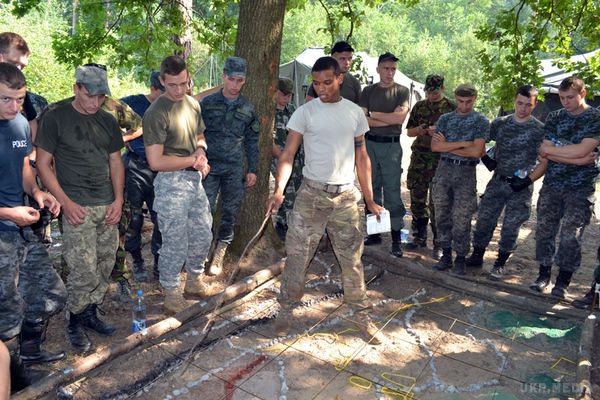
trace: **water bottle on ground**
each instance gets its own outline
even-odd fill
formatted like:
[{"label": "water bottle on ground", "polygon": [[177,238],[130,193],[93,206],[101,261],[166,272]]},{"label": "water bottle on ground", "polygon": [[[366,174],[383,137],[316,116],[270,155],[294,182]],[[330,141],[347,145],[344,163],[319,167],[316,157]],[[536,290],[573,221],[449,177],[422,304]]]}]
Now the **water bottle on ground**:
[{"label": "water bottle on ground", "polygon": [[514,176],[519,178],[522,179],[526,178],[528,175],[528,170],[526,169],[518,169],[514,172]]},{"label": "water bottle on ground", "polygon": [[143,333],[146,329],[146,306],[143,295],[143,291],[141,289],[137,291],[137,297],[136,297],[132,314],[132,332],[136,333],[141,332]]}]

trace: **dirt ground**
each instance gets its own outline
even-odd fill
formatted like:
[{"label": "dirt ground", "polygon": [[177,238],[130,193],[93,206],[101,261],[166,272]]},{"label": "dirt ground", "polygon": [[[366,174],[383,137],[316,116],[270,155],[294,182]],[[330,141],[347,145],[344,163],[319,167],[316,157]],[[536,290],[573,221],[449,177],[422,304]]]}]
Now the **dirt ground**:
[{"label": "dirt ground", "polygon": [[[519,313],[473,298],[452,293],[443,305],[423,306],[405,312],[390,324],[394,344],[388,352],[375,351],[351,333],[339,334],[349,327],[342,322],[351,318],[338,297],[327,298],[316,306],[303,309],[298,318],[314,322],[290,341],[274,343],[264,319],[275,312],[271,293],[270,299],[261,298],[266,303],[249,305],[248,312],[235,311],[249,321],[257,319],[261,322],[196,354],[193,364],[198,369],[193,375],[189,367],[187,378],[171,376],[145,387],[141,392],[124,395],[145,398],[211,398],[212,387],[219,387],[214,398],[262,398],[266,399],[345,398],[494,399],[528,399],[547,398],[533,392],[534,383],[572,382],[572,371],[557,372],[547,364],[563,358],[571,360],[576,356],[579,322],[541,319],[533,314]],[[429,284],[398,278],[387,272],[369,293],[382,304],[373,316],[380,323],[400,304],[408,301],[417,304],[448,295],[447,291]],[[535,204],[541,183],[536,181],[531,218],[522,228],[517,249],[509,261],[507,283],[526,289],[538,274],[535,256]],[[575,298],[587,291],[596,262],[595,257],[600,229],[596,216],[583,235],[583,259],[581,268],[574,276],[569,293]],[[315,285],[316,297],[338,290],[336,282],[337,268],[331,252],[326,250],[317,254],[310,271],[309,281]],[[115,295],[117,285],[113,283],[101,308],[107,313],[104,317],[118,328],[117,338],[123,338],[131,332],[131,306],[120,303]],[[49,349],[64,349],[68,351],[67,359],[46,368],[57,371],[77,360],[79,356],[73,353],[65,337],[66,320],[62,314],[52,319],[46,343]],[[282,257],[281,249],[273,249],[263,240],[242,264],[241,278],[265,267]],[[148,324],[164,319],[161,292],[157,281],[140,284],[132,281],[133,289],[143,288],[148,306]],[[469,273],[486,276],[495,258],[499,233],[498,228],[487,251],[485,268]],[[364,346],[348,367],[339,371],[334,367],[336,359],[328,349],[347,355]],[[505,331],[505,325],[520,324],[524,321],[537,329],[531,337],[519,339],[514,331]],[[236,260],[228,259],[222,277],[207,279],[217,293],[222,288]],[[412,253],[407,251],[404,257],[418,261],[427,268],[433,263],[428,250]],[[149,244],[151,224],[145,225],[143,253],[150,273],[152,266]],[[482,194],[491,175],[484,167],[478,166],[478,193]],[[410,141],[403,136],[403,166],[406,173],[410,156]],[[127,379],[120,368],[102,375],[106,381]],[[198,386],[203,389],[186,396],[185,386],[207,375]],[[61,246],[58,236],[49,250],[57,265]],[[225,374],[237,369],[238,373],[244,368],[250,369],[232,384]],[[111,398],[93,390],[85,396],[83,388],[75,398]],[[91,334],[94,344],[98,347],[110,344],[112,339]],[[412,398],[399,393],[414,382]],[[284,380],[282,368],[298,378]],[[279,392],[266,383],[272,381],[280,383]],[[205,357],[214,364],[198,364],[197,360]],[[594,368],[595,383],[600,383],[600,372]],[[380,365],[396,366],[388,371],[378,370]],[[223,375],[215,377],[214,368],[223,368]],[[387,241],[378,248],[384,253],[390,245]],[[559,341],[554,339],[548,330],[559,332]],[[379,270],[386,266],[366,266],[367,270]],[[402,194],[407,206],[409,197],[405,187]],[[222,323],[237,320],[230,314]],[[406,228],[410,228],[410,217],[406,217]],[[572,367],[566,360],[561,366]],[[280,396],[285,386],[287,395]]]}]

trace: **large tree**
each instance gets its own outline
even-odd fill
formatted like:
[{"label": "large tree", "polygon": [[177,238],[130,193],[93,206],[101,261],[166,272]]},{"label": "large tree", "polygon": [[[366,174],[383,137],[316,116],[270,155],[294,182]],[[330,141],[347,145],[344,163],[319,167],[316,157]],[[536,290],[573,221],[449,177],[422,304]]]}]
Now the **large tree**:
[{"label": "large tree", "polygon": [[274,123],[274,118],[276,85],[278,77],[280,55],[286,0],[241,0],[240,5],[235,51],[236,55],[248,60],[248,72],[246,84],[244,88],[244,95],[254,104],[260,124],[260,137],[259,141],[260,157],[257,183],[255,187],[247,191],[240,213],[234,245],[234,250],[240,251],[256,232],[265,216],[267,198],[269,190],[269,178],[271,158],[272,135]]}]

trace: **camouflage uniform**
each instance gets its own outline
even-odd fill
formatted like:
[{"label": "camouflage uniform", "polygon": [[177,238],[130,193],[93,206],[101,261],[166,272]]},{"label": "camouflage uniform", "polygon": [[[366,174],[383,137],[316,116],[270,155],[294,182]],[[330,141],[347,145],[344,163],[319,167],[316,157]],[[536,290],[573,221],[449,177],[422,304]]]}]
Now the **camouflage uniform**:
[{"label": "camouflage uniform", "polygon": [[[407,175],[407,187],[410,192],[413,236],[418,234],[417,221],[423,221],[426,229],[428,219],[431,225],[435,244],[437,240],[437,230],[435,224],[435,214],[433,200],[431,195],[433,178],[438,165],[439,154],[431,152],[431,137],[427,135],[416,137],[411,147],[411,160]],[[442,98],[442,100],[434,103],[424,100],[417,102],[412,109],[407,125],[407,129],[415,128],[423,124],[430,126],[434,126],[441,115],[454,111],[456,106],[446,98]]]},{"label": "camouflage uniform", "polygon": [[522,191],[514,192],[510,187],[509,181],[517,169],[523,169],[531,172],[536,163],[538,149],[542,142],[544,134],[542,123],[533,116],[529,121],[522,123],[515,121],[512,115],[496,118],[491,124],[489,140],[496,141],[495,161],[498,163],[494,174],[487,186],[479,206],[476,226],[473,236],[473,247],[478,248],[485,248],[489,244],[501,213],[504,208],[504,217],[499,245],[499,252],[510,253],[514,250],[520,227],[530,217],[531,198],[533,189],[531,185]]},{"label": "camouflage uniform", "polygon": [[[134,112],[127,104],[118,99],[107,96],[101,108],[115,117],[124,134],[128,132],[137,130],[141,125],[141,117]],[[119,281],[125,279],[129,279],[130,273],[126,263],[126,256],[124,243],[125,241],[125,236],[131,217],[131,212],[127,201],[125,201],[121,218],[118,229],[119,233],[119,239],[118,248],[115,255],[114,269],[111,276],[114,281]],[[71,103],[75,97],[70,97],[48,105],[41,114],[40,119],[48,111],[62,105]],[[64,269],[66,269],[66,264],[61,260]],[[63,271],[63,273],[68,273],[68,271]],[[58,226],[62,228],[62,224]]]},{"label": "camouflage uniform", "polygon": [[[159,228],[163,238],[163,244],[160,250],[160,285],[165,288],[173,288],[179,286],[181,269],[184,264],[188,273],[197,276],[203,273],[205,260],[208,254],[212,238],[211,228],[212,224],[212,218],[207,197],[202,186],[201,174],[196,171],[175,171],[173,172],[159,172],[154,180],[155,195],[154,208],[157,213]],[[186,224],[182,228],[182,222]]]},{"label": "camouflage uniform", "polygon": [[[594,204],[595,185],[598,175],[598,164],[582,166],[558,163],[549,161],[542,188],[539,195],[537,207],[536,258],[542,266],[550,266],[555,262],[562,271],[573,273],[579,268],[581,260],[581,240],[585,227],[589,224]],[[579,144],[585,137],[600,141],[600,110],[590,107],[574,118],[563,109],[550,113],[545,122],[546,139],[554,138],[567,143]],[[555,238],[560,229],[559,247],[556,253]]]},{"label": "camouflage uniform", "polygon": [[245,188],[244,158],[246,158],[249,173],[256,174],[258,165],[258,150],[259,124],[253,107],[246,98],[240,95],[235,101],[228,101],[223,95],[221,90],[203,99],[201,103],[202,118],[206,126],[205,137],[208,146],[207,157],[211,170],[203,183],[213,216],[216,211],[217,196],[220,192],[221,204],[221,218],[217,236],[218,241],[229,244],[233,241],[235,220],[244,196]]},{"label": "camouflage uniform", "polygon": [[[302,182],[302,169],[304,165],[304,155],[303,146],[300,147],[294,158],[292,173],[284,191],[284,200],[276,216],[276,229],[281,230],[284,234],[288,228],[287,219],[287,214],[291,211]],[[293,105],[289,104],[282,110],[277,109],[275,115],[275,129],[273,133],[273,139],[274,145],[278,146],[281,151],[283,151],[287,137],[288,132],[286,128],[289,119],[295,109]],[[271,165],[271,173],[276,177],[277,159],[273,158]]]},{"label": "camouflage uniform", "polygon": [[[476,169],[479,159],[471,157],[463,157],[450,153],[441,153],[440,160],[434,179],[432,193],[436,214],[436,222],[439,243],[442,248],[454,248],[458,257],[465,257],[469,251],[470,243],[471,219],[477,208],[476,177]],[[448,142],[463,141],[473,141],[477,139],[486,139],[489,132],[489,123],[485,116],[473,111],[466,116],[461,116],[454,112],[442,115],[437,124],[437,131],[443,134]]]}]

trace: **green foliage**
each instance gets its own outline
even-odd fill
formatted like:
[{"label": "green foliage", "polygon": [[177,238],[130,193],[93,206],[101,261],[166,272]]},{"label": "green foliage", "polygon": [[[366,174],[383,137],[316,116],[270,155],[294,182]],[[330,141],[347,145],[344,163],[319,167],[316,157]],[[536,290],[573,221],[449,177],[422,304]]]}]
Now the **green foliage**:
[{"label": "green foliage", "polygon": [[493,83],[493,93],[500,101],[502,105],[509,105],[512,100],[514,87],[527,83],[538,85],[542,83],[539,71],[539,59],[545,55],[556,57],[557,65],[568,70],[579,70],[578,74],[593,88],[589,92],[600,89],[597,76],[600,76],[600,54],[598,53],[586,63],[570,64],[567,60],[571,55],[593,51],[600,41],[600,31],[598,27],[598,15],[600,15],[600,3],[596,1],[580,0],[565,1],[543,0],[520,0],[511,2],[510,7],[504,7],[492,20],[477,31],[477,38],[493,45],[480,52],[479,57],[482,64],[485,78]]}]

